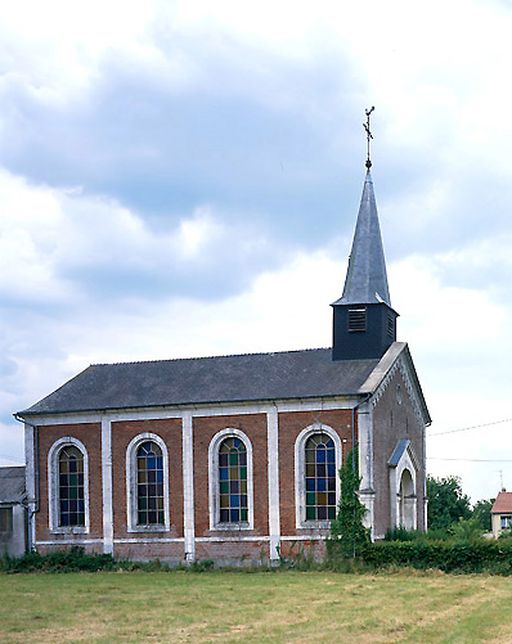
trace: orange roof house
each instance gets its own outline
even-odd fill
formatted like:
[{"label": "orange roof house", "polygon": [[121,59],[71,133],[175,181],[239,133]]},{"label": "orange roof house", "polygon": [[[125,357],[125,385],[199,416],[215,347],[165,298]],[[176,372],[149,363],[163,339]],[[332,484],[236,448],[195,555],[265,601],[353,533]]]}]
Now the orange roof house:
[{"label": "orange roof house", "polygon": [[492,529],[494,537],[498,538],[502,531],[512,528],[512,492],[508,492],[503,489],[498,495],[491,509],[492,523]]}]

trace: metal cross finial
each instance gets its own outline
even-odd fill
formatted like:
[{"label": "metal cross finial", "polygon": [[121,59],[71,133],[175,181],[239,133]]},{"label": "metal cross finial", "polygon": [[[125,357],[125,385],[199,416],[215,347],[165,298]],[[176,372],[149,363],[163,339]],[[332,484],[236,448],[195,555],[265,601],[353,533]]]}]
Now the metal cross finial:
[{"label": "metal cross finial", "polygon": [[365,130],[367,138],[367,157],[365,165],[368,170],[371,168],[372,164],[370,157],[370,142],[373,138],[370,128],[370,117],[375,108],[373,105],[370,109],[365,109],[365,113],[367,118],[366,123],[362,123]]}]

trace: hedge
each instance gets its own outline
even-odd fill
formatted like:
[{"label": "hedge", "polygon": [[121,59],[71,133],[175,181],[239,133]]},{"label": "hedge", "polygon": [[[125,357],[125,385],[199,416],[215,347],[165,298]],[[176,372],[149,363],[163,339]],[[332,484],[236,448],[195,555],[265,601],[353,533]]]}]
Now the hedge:
[{"label": "hedge", "polygon": [[371,567],[376,568],[391,566],[406,566],[421,569],[437,569],[447,572],[474,573],[485,572],[506,575],[512,575],[512,542],[488,541],[482,540],[477,542],[467,543],[413,541],[389,542],[384,541],[367,545],[360,553],[360,558],[363,562]]}]

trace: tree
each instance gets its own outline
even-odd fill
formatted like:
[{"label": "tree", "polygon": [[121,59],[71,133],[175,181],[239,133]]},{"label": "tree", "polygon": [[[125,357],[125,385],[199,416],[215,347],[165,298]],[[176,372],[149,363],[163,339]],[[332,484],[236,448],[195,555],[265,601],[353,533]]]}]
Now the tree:
[{"label": "tree", "polygon": [[357,449],[347,454],[345,461],[340,470],[341,494],[336,518],[331,523],[330,537],[327,542],[328,551],[331,556],[338,555],[344,558],[355,558],[361,547],[370,542],[369,530],[363,526],[363,520],[366,513],[366,507],[359,501],[358,493],[360,482],[357,465]]},{"label": "tree", "polygon": [[469,497],[462,492],[460,479],[455,476],[451,475],[443,478],[427,477],[428,517],[428,527],[431,529],[445,529],[449,527],[460,519],[468,519],[471,515],[470,503]]},{"label": "tree", "polygon": [[472,515],[477,521],[482,530],[489,533],[492,529],[491,514],[492,505],[494,504],[495,499],[489,499],[487,500],[480,500],[476,502],[473,508]]}]

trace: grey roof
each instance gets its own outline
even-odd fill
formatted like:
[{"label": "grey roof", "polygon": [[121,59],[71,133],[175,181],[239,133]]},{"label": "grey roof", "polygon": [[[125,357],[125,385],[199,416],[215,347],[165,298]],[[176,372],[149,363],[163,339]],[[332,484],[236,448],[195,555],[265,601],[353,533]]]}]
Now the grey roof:
[{"label": "grey roof", "polygon": [[400,439],[397,444],[389,460],[388,461],[388,465],[392,467],[396,467],[400,461],[402,456],[409,446],[411,442],[409,439]]},{"label": "grey roof", "polygon": [[198,404],[292,399],[357,394],[378,363],[377,359],[367,360],[333,361],[331,348],[295,351],[126,363],[92,365],[51,394],[19,414],[25,416],[40,414],[91,411]]},{"label": "grey roof", "polygon": [[25,494],[25,466],[6,466],[4,467],[0,467],[0,503],[20,503],[24,500]]},{"label": "grey roof", "polygon": [[384,253],[372,180],[369,169],[365,179],[348,268],[342,297],[334,304],[367,304],[383,302],[392,307],[389,293]]}]

